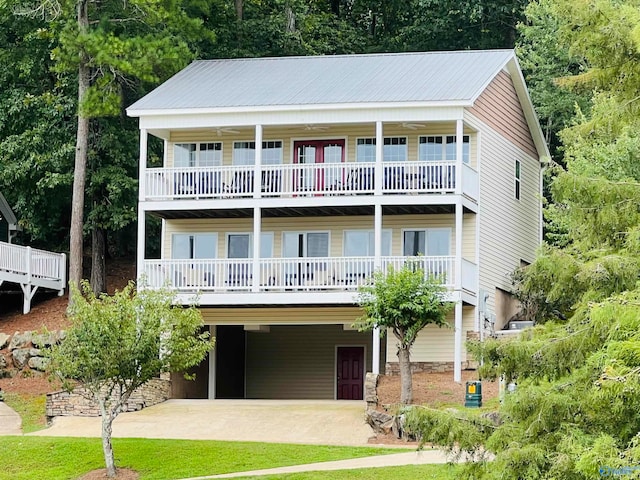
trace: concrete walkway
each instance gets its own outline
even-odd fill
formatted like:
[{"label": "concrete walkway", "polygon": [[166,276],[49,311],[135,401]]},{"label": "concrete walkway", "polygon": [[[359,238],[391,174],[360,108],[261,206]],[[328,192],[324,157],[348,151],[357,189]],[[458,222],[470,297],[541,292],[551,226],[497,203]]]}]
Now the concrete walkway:
[{"label": "concrete walkway", "polygon": [[0,435],[22,435],[21,425],[22,423],[21,418],[12,408],[7,405],[2,401],[0,401]]},{"label": "concrete walkway", "polygon": [[376,456],[345,460],[307,464],[261,470],[258,470],[192,478],[183,480],[195,480],[216,479],[233,478],[251,476],[278,475],[292,473],[315,471],[349,470],[351,469],[374,468],[408,465],[433,464],[441,464],[447,462],[447,457],[442,451],[434,450],[425,450],[422,451]]},{"label": "concrete walkway", "polygon": [[[114,422],[113,437],[162,438],[204,440],[243,441],[308,444],[368,446],[368,440],[373,434],[372,430],[364,421],[365,404],[361,401],[251,400],[171,400],[136,412],[120,414]],[[100,437],[100,418],[82,417],[56,417],[51,427],[28,435],[55,436]]]}]

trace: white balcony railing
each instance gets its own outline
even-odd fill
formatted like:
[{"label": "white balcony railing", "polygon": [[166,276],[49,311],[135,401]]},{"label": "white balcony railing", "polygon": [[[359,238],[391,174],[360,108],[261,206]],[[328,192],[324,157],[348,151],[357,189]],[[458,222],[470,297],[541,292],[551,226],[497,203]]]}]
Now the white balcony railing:
[{"label": "white balcony railing", "polygon": [[[267,291],[352,290],[369,281],[374,269],[374,257],[307,257],[303,258],[271,258],[259,260],[257,276],[259,280],[254,288],[253,259],[217,259],[145,260],[145,270],[146,282],[150,288],[170,287],[189,292]],[[386,270],[390,265],[399,270],[405,263],[410,262],[423,269],[427,275],[433,275],[441,279],[445,287],[452,288],[454,284],[454,272],[455,256],[421,257],[382,257],[382,269]]]},{"label": "white balcony railing", "polygon": [[[375,165],[371,163],[344,162],[340,163],[262,165],[260,176],[260,190],[263,196],[272,197],[282,196],[287,197],[329,195],[373,194],[375,189]],[[227,198],[250,197],[254,194],[255,171],[253,166],[233,166],[168,168],[149,168],[145,174],[145,193],[148,200],[191,198]],[[455,189],[456,170],[455,161],[407,161],[403,162],[383,162],[382,193],[390,194],[409,193],[453,193]],[[478,174],[470,167],[464,164],[462,174],[463,192],[472,198],[477,198],[478,186]]]},{"label": "white balcony railing", "polygon": [[[31,278],[45,279],[57,281],[61,283],[61,288],[64,288],[64,284],[66,264],[65,255],[45,251],[17,245],[0,242],[0,271],[9,274],[16,274]],[[0,272],[0,281],[2,275]]]}]

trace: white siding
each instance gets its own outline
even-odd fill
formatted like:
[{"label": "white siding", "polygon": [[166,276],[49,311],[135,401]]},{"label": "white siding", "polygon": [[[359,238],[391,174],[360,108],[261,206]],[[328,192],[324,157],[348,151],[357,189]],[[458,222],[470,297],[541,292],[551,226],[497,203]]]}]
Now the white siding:
[{"label": "white siding", "polygon": [[[488,305],[494,312],[495,287],[510,291],[510,274],[521,265],[521,261],[532,262],[535,258],[536,251],[540,243],[540,223],[541,205],[539,190],[541,170],[540,163],[493,129],[468,114],[466,119],[482,131],[480,175],[479,226],[479,246],[480,288],[486,290],[489,295]],[[521,161],[521,176],[520,199],[515,198],[515,160]]]},{"label": "white siding", "polygon": [[[429,325],[422,330],[418,335],[411,351],[411,362],[454,362],[454,315],[452,311],[448,317],[450,328]],[[467,331],[474,331],[475,323],[475,307],[463,305],[463,327],[462,338],[465,343]],[[387,362],[397,362],[397,340],[391,331],[387,336]],[[463,344],[462,357],[462,361],[467,361],[466,350]]]}]

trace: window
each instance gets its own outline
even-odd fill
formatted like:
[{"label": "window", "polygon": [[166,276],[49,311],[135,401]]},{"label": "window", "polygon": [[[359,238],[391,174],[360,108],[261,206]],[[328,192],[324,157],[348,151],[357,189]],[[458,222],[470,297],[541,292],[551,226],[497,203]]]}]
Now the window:
[{"label": "window", "polygon": [[[408,158],[407,141],[407,137],[385,137],[383,147],[383,161],[406,161]],[[375,162],[375,150],[376,142],[375,138],[362,138],[357,139],[356,152],[356,161],[361,162]]]},{"label": "window", "polygon": [[451,230],[447,228],[435,228],[437,229],[413,230],[405,230],[403,234],[403,256],[410,256],[423,255],[428,256],[446,256],[450,255],[450,244]]},{"label": "window", "polygon": [[222,165],[222,142],[215,142],[213,143],[183,143],[174,145],[174,166],[179,167],[201,167],[218,166]]},{"label": "window", "polygon": [[[456,161],[456,150],[457,144],[455,135],[447,136],[420,136],[419,143],[418,159],[422,161]],[[468,164],[470,159],[470,137],[466,134],[463,138],[463,162]]]},{"label": "window", "polygon": [[[375,246],[374,231],[370,230],[350,230],[344,232],[344,256],[348,257],[369,256],[374,256],[375,250]],[[382,230],[382,237],[381,256],[391,256],[391,239],[392,235],[391,230]]]},{"label": "window", "polygon": [[287,258],[306,257],[329,257],[329,234],[325,232],[317,233],[305,233],[283,232],[283,257]]},{"label": "window", "polygon": [[198,233],[194,234],[173,234],[172,239],[172,259],[207,259],[216,258],[217,244],[217,234],[213,233]]},{"label": "window", "polygon": [[518,201],[520,199],[521,179],[521,162],[517,159],[515,162],[515,197]]},{"label": "window", "polygon": [[[249,233],[244,233],[242,234],[229,234],[227,242],[227,258],[253,258],[253,234]],[[261,233],[260,252],[260,258],[271,258],[273,255],[273,233]]]},{"label": "window", "polygon": [[[255,141],[249,141],[247,142],[234,142],[233,159],[233,165],[255,165]],[[262,141],[262,164],[267,165],[282,164],[283,152],[282,141]]]}]

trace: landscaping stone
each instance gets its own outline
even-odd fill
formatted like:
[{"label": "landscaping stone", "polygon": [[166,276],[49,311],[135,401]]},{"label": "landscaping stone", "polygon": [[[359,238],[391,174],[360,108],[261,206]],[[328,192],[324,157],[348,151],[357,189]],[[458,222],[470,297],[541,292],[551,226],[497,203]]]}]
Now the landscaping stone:
[{"label": "landscaping stone", "polygon": [[371,426],[376,433],[380,433],[381,432],[387,434],[392,431],[392,427],[394,423],[394,416],[387,413],[374,410],[367,411],[366,419],[367,423]]},{"label": "landscaping stone", "polygon": [[27,364],[30,357],[30,353],[31,349],[27,348],[18,348],[12,351],[12,360],[15,367],[19,369],[23,369]]},{"label": "landscaping stone", "polygon": [[48,366],[50,362],[50,358],[40,357],[31,357],[28,361],[28,366],[32,369],[40,371],[45,371]]},{"label": "landscaping stone", "polygon": [[16,331],[12,338],[9,345],[9,350],[13,351],[16,349],[23,349],[28,346],[31,342],[32,338],[32,332],[29,331],[21,333]]},{"label": "landscaping stone", "polygon": [[2,333],[0,333],[0,350],[1,350],[7,347],[8,344],[11,337],[9,335]]},{"label": "landscaping stone", "polygon": [[0,355],[0,369],[3,369],[7,367],[7,362],[5,357],[3,356],[5,355]]},{"label": "landscaping stone", "polygon": [[47,348],[59,343],[60,339],[60,333],[63,331],[53,331],[55,332],[39,333],[34,333],[32,336],[32,342],[34,347],[41,348]]}]

